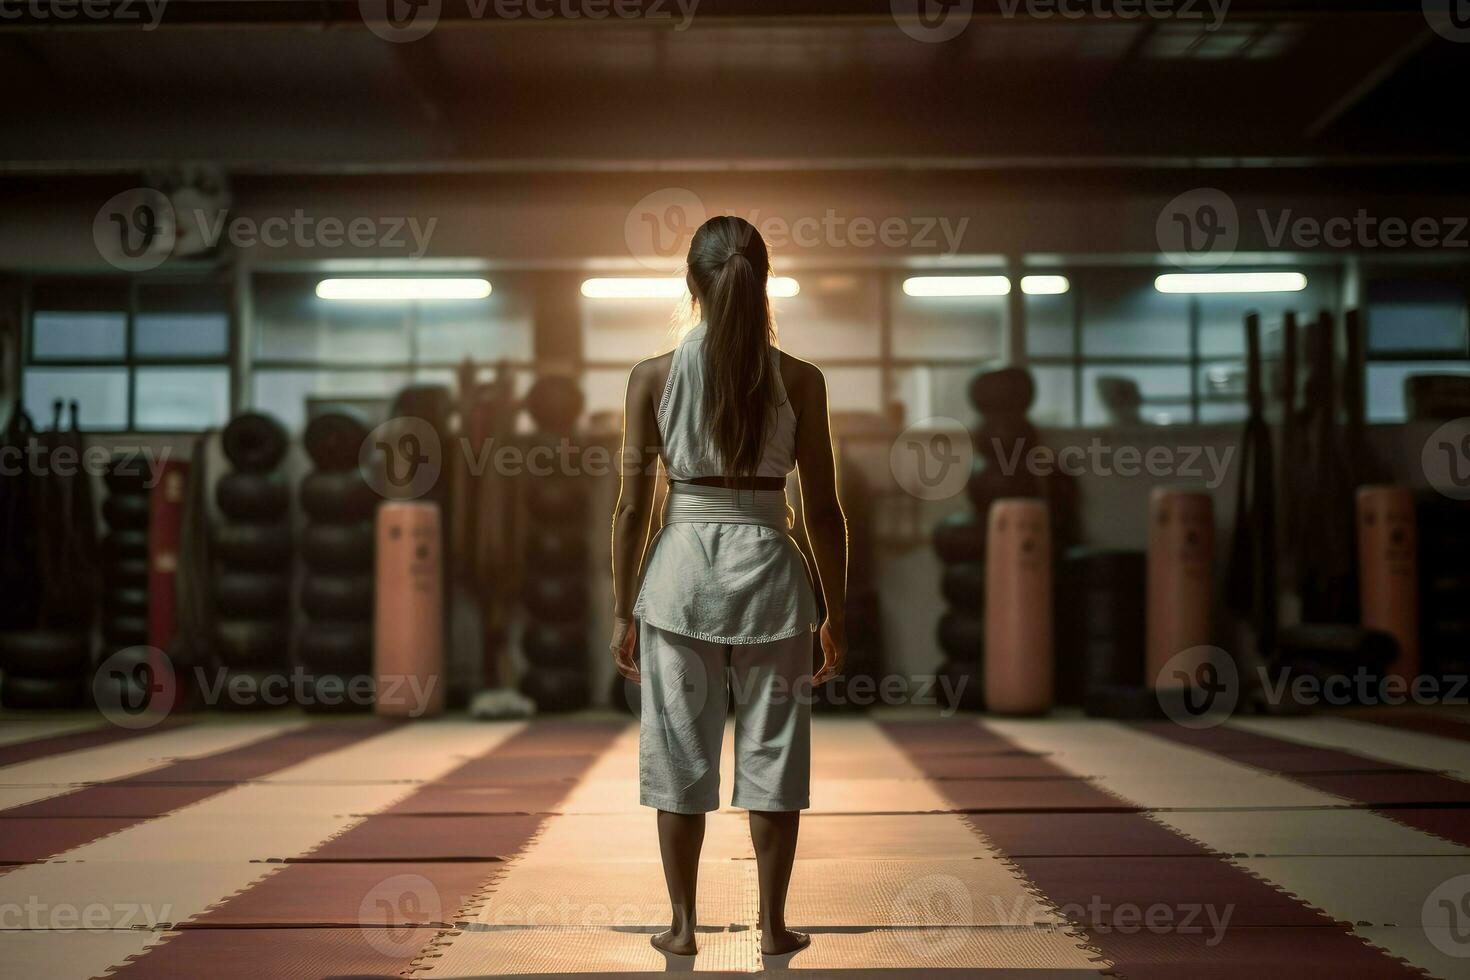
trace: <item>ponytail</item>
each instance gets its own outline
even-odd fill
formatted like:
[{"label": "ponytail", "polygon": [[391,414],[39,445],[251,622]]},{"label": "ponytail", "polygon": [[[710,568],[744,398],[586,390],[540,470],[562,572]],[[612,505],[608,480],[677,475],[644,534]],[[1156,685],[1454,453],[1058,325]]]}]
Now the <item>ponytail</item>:
[{"label": "ponytail", "polygon": [[712,219],[697,231],[690,249],[689,274],[708,326],[703,347],[705,385],[702,415],[714,449],[730,477],[755,477],[773,419],[777,391],[770,354],[774,334],[766,289],[770,263],[764,243],[753,226],[739,218],[724,216]]}]

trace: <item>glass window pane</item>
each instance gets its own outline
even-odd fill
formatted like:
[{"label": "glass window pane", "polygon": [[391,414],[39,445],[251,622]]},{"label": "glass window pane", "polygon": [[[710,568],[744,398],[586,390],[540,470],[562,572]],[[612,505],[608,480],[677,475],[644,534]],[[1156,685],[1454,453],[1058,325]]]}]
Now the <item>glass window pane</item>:
[{"label": "glass window pane", "polygon": [[171,357],[224,358],[229,351],[229,302],[227,289],[218,282],[196,283],[140,284],[136,291],[137,315],[135,322],[134,350],[140,357]]},{"label": "glass window pane", "polygon": [[1368,325],[1370,349],[1376,351],[1424,351],[1467,352],[1467,313],[1464,285],[1452,282],[1392,280],[1371,282],[1368,288]]},{"label": "glass window pane", "polygon": [[515,301],[515,296],[504,296],[497,285],[496,291],[482,301],[420,303],[417,313],[417,357],[420,362],[457,362],[468,356],[480,361],[507,359],[524,361],[532,358],[534,329],[529,305]]},{"label": "glass window pane", "polygon": [[230,416],[229,373],[227,367],[213,368],[138,368],[136,379],[136,429],[143,430],[193,431],[224,424]]},{"label": "glass window pane", "polygon": [[1404,422],[1407,418],[1407,408],[1404,395],[1404,380],[1412,375],[1436,374],[1470,375],[1470,363],[1462,361],[1428,361],[1424,362],[1370,362],[1366,368],[1366,412],[1368,421],[1382,423]]},{"label": "glass window pane", "polygon": [[308,399],[338,399],[389,402],[411,379],[407,371],[267,370],[254,371],[252,390],[252,406],[272,414],[294,433],[304,428],[307,415],[306,406]]},{"label": "glass window pane", "polygon": [[1140,354],[1187,356],[1190,348],[1189,327],[1189,295],[1160,293],[1152,286],[1158,270],[1146,269],[1115,271],[1089,271],[1083,279],[1083,351],[1089,355],[1136,356]]},{"label": "glass window pane", "polygon": [[672,349],[687,320],[687,300],[651,299],[590,299],[583,297],[581,301],[583,354],[586,360],[632,364],[637,361]]},{"label": "glass window pane", "polygon": [[[33,367],[25,369],[23,404],[39,429],[51,428],[53,416],[53,404],[56,399],[79,401],[79,424],[83,429],[124,430],[128,427],[128,376],[125,368],[46,368]],[[63,428],[70,422],[65,409],[62,416]]]},{"label": "glass window pane", "polygon": [[223,357],[228,353],[229,333],[229,316],[225,311],[215,312],[139,312],[135,322],[135,353],[140,357]]},{"label": "glass window pane", "polygon": [[828,389],[829,410],[833,412],[856,412],[877,413],[882,411],[883,400],[881,388],[881,374],[878,368],[829,368],[824,370]]},{"label": "glass window pane", "polygon": [[1200,408],[1200,422],[1217,424],[1243,422],[1248,416],[1248,407],[1245,401],[1218,400],[1220,401],[1202,401]]},{"label": "glass window pane", "polygon": [[55,359],[120,360],[126,356],[126,311],[41,310],[34,314],[33,346],[32,355],[36,360]]},{"label": "glass window pane", "polygon": [[588,416],[603,413],[610,418],[616,418],[620,425],[623,413],[628,372],[624,369],[589,369],[583,376],[582,387],[586,402],[584,412]]},{"label": "glass window pane", "polygon": [[1027,416],[1036,424],[1042,426],[1071,427],[1078,425],[1075,387],[1076,369],[1071,367],[1034,365],[1030,369],[1036,384],[1036,397]]},{"label": "glass window pane", "polygon": [[1008,298],[1004,296],[952,297],[912,297],[902,292],[900,280],[894,279],[892,305],[893,329],[892,352],[898,358],[931,358],[941,360],[979,360],[999,357],[1003,350]]},{"label": "glass window pane", "polygon": [[345,364],[383,362],[407,362],[410,356],[409,321],[412,311],[410,305],[362,303],[322,300],[314,295],[314,277],[280,276],[262,277],[256,290],[254,310],[256,356],[263,360],[293,360]]},{"label": "glass window pane", "polygon": [[[911,425],[928,418],[939,416],[954,419],[968,428],[978,424],[979,418],[968,398],[968,387],[973,376],[986,367],[973,365],[953,366],[921,366],[898,369],[893,374],[894,396],[903,408],[903,426]],[[833,385],[829,371],[829,388]]]},{"label": "glass window pane", "polygon": [[1073,352],[1074,293],[1070,291],[1062,294],[1048,295],[1028,295],[1024,296],[1027,354],[1032,355],[1055,355],[1070,356]]},{"label": "glass window pane", "polygon": [[772,299],[771,304],[781,347],[796,356],[821,362],[825,358],[877,358],[881,347],[879,315],[878,276],[846,273],[812,273],[798,277],[801,287],[798,296]]},{"label": "glass window pane", "polygon": [[1263,343],[1267,350],[1279,350],[1281,325],[1286,312],[1296,311],[1299,325],[1313,320],[1319,310],[1337,308],[1338,278],[1334,270],[1313,268],[1307,272],[1308,287],[1297,292],[1242,294],[1203,294],[1198,296],[1200,316],[1200,351],[1203,356],[1244,355],[1245,349],[1244,318],[1248,312],[1258,312],[1261,316]]},{"label": "glass window pane", "polygon": [[[1190,369],[1186,366],[1127,365],[1087,366],[1083,370],[1083,425],[1098,426],[1142,424],[1179,424],[1191,421],[1190,392]],[[1103,390],[1122,392],[1123,397],[1113,399],[1115,407],[1110,409],[1104,402]],[[1136,386],[1138,397],[1136,401],[1128,395],[1130,383]]]}]

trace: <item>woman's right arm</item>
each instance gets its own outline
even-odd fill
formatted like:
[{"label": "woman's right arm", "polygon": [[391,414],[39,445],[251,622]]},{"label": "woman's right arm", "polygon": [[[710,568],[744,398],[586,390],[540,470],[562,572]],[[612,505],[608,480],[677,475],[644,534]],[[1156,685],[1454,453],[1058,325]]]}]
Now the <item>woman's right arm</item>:
[{"label": "woman's right arm", "polygon": [[800,364],[802,369],[793,400],[797,417],[796,454],[805,528],[815,562],[827,615],[820,634],[825,662],[813,679],[814,686],[841,674],[847,647],[845,612],[848,546],[846,520],[839,501],[835,459],[831,440],[827,390],[824,376],[812,364]]},{"label": "woman's right arm", "polygon": [[630,374],[626,396],[623,446],[619,456],[620,490],[613,517],[612,544],[614,599],[614,632],[610,645],[616,667],[625,678],[639,681],[635,629],[632,620],[639,574],[648,540],[656,488],[657,458],[661,442],[656,421],[655,392],[663,392],[655,361],[644,361],[635,366]]}]

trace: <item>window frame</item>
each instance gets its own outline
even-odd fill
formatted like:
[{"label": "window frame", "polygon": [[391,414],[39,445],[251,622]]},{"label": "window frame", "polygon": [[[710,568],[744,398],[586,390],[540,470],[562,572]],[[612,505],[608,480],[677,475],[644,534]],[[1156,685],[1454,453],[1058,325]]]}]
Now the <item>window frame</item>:
[{"label": "window frame", "polygon": [[[208,276],[190,275],[134,276],[57,275],[28,277],[22,291],[22,329],[20,333],[20,403],[23,407],[27,373],[33,369],[123,369],[127,377],[126,423],[121,427],[82,426],[82,433],[109,435],[141,433],[151,436],[190,435],[207,430],[208,424],[195,429],[137,428],[138,371],[159,368],[221,368],[225,373],[228,406],[236,407],[236,369],[239,353],[237,321],[230,281]],[[47,304],[43,309],[36,304],[37,287],[70,285],[118,289],[125,298],[124,319],[124,345],[122,358],[35,357],[36,313],[47,311],[67,311],[69,307]],[[193,355],[176,357],[152,355],[139,356],[135,349],[140,290],[168,286],[212,286],[220,289],[226,321],[224,353],[210,356]],[[38,428],[50,420],[35,419]]]}]

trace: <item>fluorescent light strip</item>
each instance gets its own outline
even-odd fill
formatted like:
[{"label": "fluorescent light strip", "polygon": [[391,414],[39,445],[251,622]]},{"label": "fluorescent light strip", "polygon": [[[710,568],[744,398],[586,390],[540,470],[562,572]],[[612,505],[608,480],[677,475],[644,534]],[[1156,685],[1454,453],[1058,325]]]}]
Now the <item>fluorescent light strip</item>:
[{"label": "fluorescent light strip", "polygon": [[405,277],[401,278],[337,278],[321,280],[316,287],[316,295],[323,300],[382,302],[395,302],[425,300],[462,300],[481,299],[490,295],[492,288],[489,281],[479,278],[434,278]]},{"label": "fluorescent light strip", "polygon": [[[607,277],[586,279],[581,286],[582,296],[592,299],[678,299],[687,294],[687,288],[684,278],[652,277]],[[800,288],[797,280],[790,277],[770,277],[767,283],[768,297],[787,298],[799,295]]]},{"label": "fluorescent light strip", "polygon": [[1164,274],[1157,277],[1154,284],[1157,291],[1162,293],[1185,294],[1291,292],[1303,290],[1307,284],[1306,276],[1296,272],[1253,272],[1249,273],[1182,273]]},{"label": "fluorescent light strip", "polygon": [[1071,287],[1067,276],[1057,275],[1028,275],[1022,277],[1021,282],[1022,293],[1030,295],[1058,295],[1067,293]]},{"label": "fluorescent light strip", "polygon": [[1002,275],[984,276],[922,276],[906,278],[902,288],[906,295],[926,298],[953,297],[1000,296],[1009,294],[1011,286],[1010,280]]},{"label": "fluorescent light strip", "polygon": [[[902,287],[907,295],[918,297],[956,297],[999,296],[1008,295],[1012,286],[1007,276],[922,276],[907,278]],[[1071,287],[1067,276],[1057,275],[1028,275],[1021,278],[1021,292],[1030,295],[1057,295],[1067,293]]]}]

